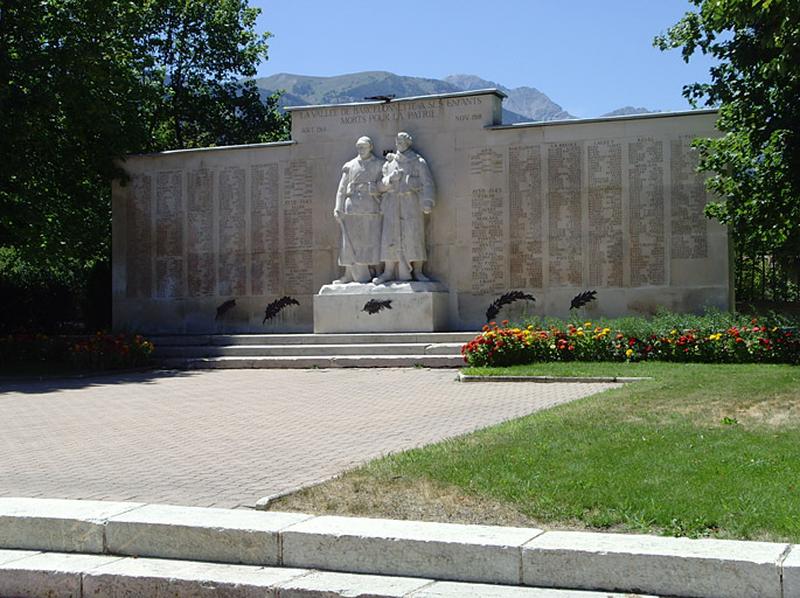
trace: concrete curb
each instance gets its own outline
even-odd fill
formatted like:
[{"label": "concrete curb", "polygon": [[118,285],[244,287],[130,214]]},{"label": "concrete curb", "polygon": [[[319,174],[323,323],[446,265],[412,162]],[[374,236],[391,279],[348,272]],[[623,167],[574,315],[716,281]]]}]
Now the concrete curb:
[{"label": "concrete curb", "polygon": [[285,497],[300,491],[310,489],[341,477],[344,473],[339,473],[329,476],[306,483],[301,484],[285,490],[259,498],[256,502],[253,508],[257,511],[267,511],[274,502]]},{"label": "concrete curb", "polygon": [[[537,529],[389,520],[156,505],[0,497],[0,549],[7,549],[5,565],[0,553],[0,573],[20,561],[20,549],[32,551],[88,553],[112,559],[143,556],[219,563],[261,565],[433,580],[656,594],[693,598],[800,598],[800,545],[774,543],[577,532],[542,531]],[[59,556],[57,562],[68,578],[72,560]]]},{"label": "concrete curb", "polygon": [[562,382],[591,383],[622,383],[635,382],[653,379],[650,377],[633,377],[599,376],[595,377],[583,376],[576,377],[570,376],[552,376],[548,375],[536,376],[494,376],[466,375],[460,372],[456,380],[463,382],[530,382],[539,383]]},{"label": "concrete curb", "polygon": [[452,598],[468,596],[497,598],[624,598],[619,594],[615,594],[445,582],[422,578],[365,575],[297,569],[195,562],[189,561],[73,554],[12,551],[0,550],[0,595],[22,598],[38,598],[42,596],[57,598],[129,598],[133,596],[169,596],[173,598],[354,598]]}]

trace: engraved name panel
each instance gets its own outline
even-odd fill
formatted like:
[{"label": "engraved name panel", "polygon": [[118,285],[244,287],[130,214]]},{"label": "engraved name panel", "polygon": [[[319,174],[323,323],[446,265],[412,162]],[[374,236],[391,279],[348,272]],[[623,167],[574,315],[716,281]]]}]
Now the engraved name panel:
[{"label": "engraved name panel", "polygon": [[223,295],[244,295],[246,291],[246,230],[245,213],[246,207],[245,168],[231,166],[221,169],[219,176],[219,245],[218,294]]},{"label": "engraved name panel", "polygon": [[281,292],[279,220],[279,168],[277,164],[251,166],[252,193],[251,202],[251,236],[252,242],[251,265],[251,295],[274,295]]},{"label": "engraved name panel", "polygon": [[541,288],[543,284],[543,239],[542,226],[543,208],[541,146],[511,146],[509,150],[509,209],[510,235],[509,243],[510,285],[514,288]]},{"label": "engraved name panel", "polygon": [[502,154],[490,148],[486,148],[473,152],[470,156],[469,162],[470,174],[477,175],[502,174],[503,169],[503,158]]},{"label": "engraved name panel", "polygon": [[215,287],[214,252],[214,207],[213,203],[214,171],[204,168],[188,173],[187,223],[187,265],[188,297],[213,296]]},{"label": "engraved name panel", "polygon": [[650,138],[640,138],[628,144],[630,215],[630,286],[659,285],[666,284],[665,218],[664,205],[664,162],[663,141]]},{"label": "engraved name panel", "polygon": [[708,254],[707,229],[707,220],[703,213],[707,200],[704,182],[700,175],[695,172],[698,157],[690,146],[692,136],[682,136],[671,141],[671,163],[670,167],[672,194],[671,199],[671,245],[673,258],[692,259],[706,258]]},{"label": "engraved name panel", "polygon": [[472,291],[478,294],[500,292],[505,285],[505,232],[503,192],[502,188],[477,188],[472,190],[471,202],[472,230],[471,264],[472,268]]},{"label": "engraved name panel", "polygon": [[152,237],[151,224],[152,210],[151,206],[152,194],[151,187],[152,177],[148,175],[134,175],[130,183],[131,188],[127,208],[126,271],[127,281],[126,295],[130,298],[150,298],[152,293]]},{"label": "engraved name panel", "polygon": [[283,226],[284,252],[284,291],[289,294],[310,294],[314,292],[311,246],[313,241],[312,222],[312,206],[313,190],[311,166],[309,162],[304,160],[293,160],[286,165],[284,171]]},{"label": "engraved name panel", "polygon": [[548,220],[549,260],[549,285],[554,286],[578,286],[582,283],[581,180],[581,143],[556,143],[548,145],[548,191],[547,195],[549,214]]},{"label": "engraved name panel", "polygon": [[610,139],[588,143],[587,148],[588,213],[589,223],[589,284],[593,286],[608,287],[621,287],[623,283],[622,165],[622,145]]},{"label": "engraved name panel", "polygon": [[182,171],[161,171],[156,175],[156,296],[160,298],[174,298],[183,296],[183,222],[184,208],[182,187],[183,175]]}]

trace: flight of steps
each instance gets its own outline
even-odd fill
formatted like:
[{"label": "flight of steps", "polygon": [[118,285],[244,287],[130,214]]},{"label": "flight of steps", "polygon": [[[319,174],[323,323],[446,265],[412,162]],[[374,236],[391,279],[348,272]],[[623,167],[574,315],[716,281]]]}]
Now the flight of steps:
[{"label": "flight of steps", "polygon": [[182,369],[255,368],[407,367],[460,367],[464,363],[460,353],[461,346],[475,336],[476,332],[443,332],[437,333],[301,334],[254,334],[153,336],[156,362],[163,367]]}]

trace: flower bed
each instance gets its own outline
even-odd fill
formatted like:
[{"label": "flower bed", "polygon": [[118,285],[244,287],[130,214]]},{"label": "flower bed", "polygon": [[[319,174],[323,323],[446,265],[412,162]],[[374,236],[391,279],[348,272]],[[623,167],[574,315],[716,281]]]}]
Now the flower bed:
[{"label": "flower bed", "polygon": [[69,347],[69,357],[73,364],[83,369],[110,369],[132,367],[140,367],[147,364],[154,349],[153,343],[147,340],[140,335],[127,336],[122,334],[114,335],[99,333],[87,339],[76,342]]},{"label": "flower bed", "polygon": [[507,320],[498,325],[494,321],[484,327],[482,333],[464,345],[460,351],[469,366],[504,366],[549,361],[635,361],[656,360],[678,362],[724,363],[800,363],[800,332],[783,319],[744,319],[719,314],[697,317],[662,314],[652,320],[641,318],[624,318],[617,321],[599,322],[585,321],[572,323],[555,321],[512,327]]},{"label": "flower bed", "polygon": [[98,332],[94,335],[86,337],[49,336],[44,334],[18,333],[0,336],[0,365],[5,366],[14,364],[44,362],[55,363],[68,363],[80,370],[96,370],[140,367],[148,364],[154,349],[153,343],[140,335],[114,335]]}]

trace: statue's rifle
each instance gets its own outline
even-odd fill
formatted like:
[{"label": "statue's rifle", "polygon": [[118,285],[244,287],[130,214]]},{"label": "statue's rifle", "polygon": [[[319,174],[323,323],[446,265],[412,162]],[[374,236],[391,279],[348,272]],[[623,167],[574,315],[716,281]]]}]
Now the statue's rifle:
[{"label": "statue's rifle", "polygon": [[344,221],[344,212],[338,219],[342,232],[344,238],[347,244],[350,248],[350,251],[353,252],[355,258],[354,246],[351,240]]}]

